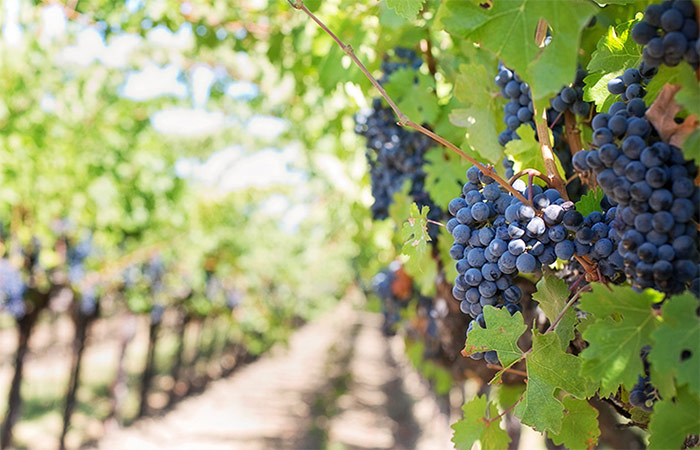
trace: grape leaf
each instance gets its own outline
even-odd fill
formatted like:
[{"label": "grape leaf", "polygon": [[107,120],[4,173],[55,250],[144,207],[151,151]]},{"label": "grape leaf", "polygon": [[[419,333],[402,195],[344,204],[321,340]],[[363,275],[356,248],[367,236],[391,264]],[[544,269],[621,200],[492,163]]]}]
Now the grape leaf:
[{"label": "grape leaf", "polygon": [[496,390],[496,397],[499,407],[503,410],[509,408],[519,401],[524,392],[525,386],[524,384],[509,385],[505,384],[500,384],[491,388]]},{"label": "grape leaf", "polygon": [[[514,169],[516,173],[524,168],[529,168],[537,170],[545,175],[546,169],[542,158],[539,144],[535,139],[535,132],[530,126],[523,124],[517,129],[517,133],[520,138],[509,141],[506,145],[505,149],[505,153],[509,158],[515,162]],[[555,163],[560,174],[564,173],[563,169],[558,159],[555,154]]]},{"label": "grape leaf", "polygon": [[425,254],[429,248],[427,242],[431,240],[427,230],[427,215],[429,211],[429,207],[425,206],[419,211],[418,206],[414,203],[412,203],[409,216],[402,226],[402,237],[405,241],[401,251],[408,256]]},{"label": "grape leaf", "polygon": [[679,71],[678,82],[682,88],[676,95],[676,101],[680,104],[690,113],[700,117],[700,86],[696,78],[695,73],[688,64],[679,64]]},{"label": "grape leaf", "polygon": [[404,242],[401,253],[409,257],[404,266],[407,273],[412,276],[420,288],[422,295],[429,295],[435,290],[435,285],[434,281],[437,274],[437,263],[432,257],[428,244],[430,240],[427,230],[427,215],[430,209],[425,205],[419,212],[417,204],[412,203],[409,216],[403,225],[401,235]]},{"label": "grape leaf", "polygon": [[[571,82],[574,77],[581,31],[586,26],[596,9],[594,4],[586,2],[551,2],[526,0],[493,2],[489,8],[483,8],[478,3],[466,2],[462,0],[453,0],[442,3],[439,15],[441,22],[449,33],[461,37],[465,37],[494,53],[509,67],[513,69],[525,80],[529,82],[535,99],[544,98],[556,93],[562,86]],[[551,30],[552,41],[546,47],[540,48],[535,41],[535,30],[540,19],[546,20]]]},{"label": "grape leaf", "polygon": [[465,357],[475,353],[489,350],[493,350],[497,351],[499,359],[502,364],[505,368],[522,357],[523,351],[518,347],[517,343],[518,339],[527,328],[523,322],[522,314],[518,312],[512,316],[505,308],[497,309],[491,306],[486,306],[483,310],[484,317],[487,325],[485,329],[475,324],[474,328],[469,332],[464,352]]},{"label": "grape leaf", "polygon": [[423,6],[424,0],[387,0],[387,6],[395,10],[397,14],[406,19],[411,20],[415,19],[418,14],[421,10]]},{"label": "grape leaf", "polygon": [[440,111],[438,106],[437,99],[434,93],[434,80],[430,75],[424,74],[409,68],[402,68],[392,73],[389,78],[388,82],[384,84],[384,88],[389,95],[396,103],[403,113],[416,123],[433,123],[437,118]]},{"label": "grape leaf", "polygon": [[592,212],[597,211],[602,213],[602,209],[600,203],[604,196],[604,192],[598,186],[594,190],[590,190],[589,192],[582,196],[580,200],[575,204],[575,209],[584,216],[586,216]]},{"label": "grape leaf", "polygon": [[[391,217],[397,225],[402,224],[411,213],[412,198],[409,194],[411,187],[411,181],[407,178],[403,183],[400,191],[395,191],[389,206],[389,217]],[[399,243],[403,245],[403,242]]]},{"label": "grape leaf", "polygon": [[[570,292],[565,282],[552,275],[547,275],[542,277],[536,285],[537,290],[532,296],[533,300],[536,300],[548,319],[552,323],[563,309],[567,303]],[[556,334],[559,336],[563,349],[567,348],[569,343],[574,337],[574,327],[577,321],[575,312],[573,308],[569,308],[565,313],[555,329]]]},{"label": "grape leaf", "polygon": [[515,414],[524,424],[528,425],[541,432],[547,431],[555,433],[560,433],[562,429],[562,422],[564,418],[564,405],[554,396],[556,389],[561,389],[577,398],[584,398],[593,394],[594,390],[591,384],[580,375],[581,359],[573,355],[565,353],[557,335],[553,333],[541,334],[534,327],[532,350],[527,356],[527,370],[528,378],[527,387],[522,402],[515,407]]},{"label": "grape leaf", "polygon": [[696,130],[688,135],[683,145],[683,151],[686,158],[690,160],[695,159],[696,161],[700,161],[700,130]]},{"label": "grape leaf", "polygon": [[641,15],[639,17],[627,22],[622,23],[614,27],[610,27],[607,34],[600,39],[592,55],[587,67],[589,73],[599,72],[608,73],[611,71],[623,71],[628,68],[637,66],[641,59],[641,46],[634,41],[631,37],[631,30],[634,25],[640,21]]},{"label": "grape leaf", "polygon": [[450,427],[454,430],[452,440],[457,450],[471,450],[475,442],[479,441],[482,449],[486,450],[507,448],[510,442],[510,438],[505,430],[500,428],[501,417],[495,420],[489,420],[498,416],[498,410],[495,405],[488,402],[485,395],[475,397],[475,398],[469,402],[463,405],[464,418]]},{"label": "grape leaf", "polygon": [[689,389],[696,394],[700,394],[700,318],[696,313],[698,306],[698,301],[692,294],[688,293],[680,296],[673,297],[664,304],[662,310],[662,322],[651,336],[654,342],[648,359],[659,373],[669,372],[675,375],[678,386],[688,384]]},{"label": "grape leaf", "polygon": [[611,72],[606,74],[598,73],[591,74],[584,78],[584,100],[595,103],[597,112],[607,112],[612,104],[616,101],[616,96],[611,95],[607,89],[607,83],[612,79],[622,74],[622,70]]},{"label": "grape leaf", "polygon": [[[456,77],[454,95],[465,104],[465,108],[453,110],[450,116],[451,123],[466,128],[466,140],[470,148],[479,154],[486,160],[495,164],[502,158],[503,152],[502,148],[498,143],[498,128],[501,124],[502,107],[497,96],[499,91],[485,65],[460,65],[460,74]],[[474,86],[480,86],[476,90]]]},{"label": "grape leaf", "polygon": [[600,432],[598,421],[598,411],[585,400],[581,400],[568,396],[563,399],[565,410],[560,433],[548,433],[548,437],[557,445],[563,445],[568,448],[577,449],[592,449],[597,445]]},{"label": "grape leaf", "polygon": [[425,181],[425,187],[431,198],[438,205],[447,205],[453,198],[461,193],[461,180],[464,179],[466,167],[460,156],[453,152],[445,152],[442,147],[432,148],[432,149],[425,154],[425,160],[430,164],[425,164],[423,168],[426,174]]},{"label": "grape leaf", "polygon": [[584,294],[580,297],[579,309],[593,316],[595,320],[581,336],[590,344],[581,354],[583,361],[581,374],[599,384],[601,397],[615,393],[621,383],[630,390],[637,381],[637,376],[643,372],[643,368],[640,353],[644,346],[652,344],[650,335],[658,325],[658,321],[651,311],[651,305],[660,300],[661,295],[650,290],[639,293],[633,291],[631,287],[612,286],[611,288],[598,284],[592,284],[592,291]]},{"label": "grape leaf", "polygon": [[687,388],[680,388],[675,398],[668,398],[655,403],[649,426],[650,435],[648,449],[656,450],[678,449],[682,447],[687,435],[700,434],[700,399],[695,395],[689,392]]}]

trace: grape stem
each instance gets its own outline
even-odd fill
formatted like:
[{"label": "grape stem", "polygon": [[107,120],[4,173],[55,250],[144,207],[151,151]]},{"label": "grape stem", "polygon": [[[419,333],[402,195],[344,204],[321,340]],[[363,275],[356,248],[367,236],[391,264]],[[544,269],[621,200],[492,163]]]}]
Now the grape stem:
[{"label": "grape stem", "polygon": [[569,200],[568,195],[564,186],[564,182],[559,173],[555,161],[555,157],[553,153],[549,135],[549,130],[547,123],[546,111],[544,108],[540,114],[535,113],[535,121],[538,139],[540,146],[542,156],[547,173],[548,185],[557,190],[565,200]]},{"label": "grape stem", "polygon": [[532,206],[532,204],[505,180],[498,175],[491,164],[485,165],[468,155],[451,142],[409,119],[389,96],[377,80],[372,75],[356,55],[351,45],[346,44],[325,25],[321,20],[308,10],[303,0],[287,0],[290,5],[294,8],[302,11],[309,17],[340,46],[344,52],[358,67],[378,91],[394,112],[398,118],[398,125],[411,128],[429,137],[443,146],[448,148],[458,154],[476,167],[485,175],[491,178],[525,204]]},{"label": "grape stem", "polygon": [[523,376],[521,377],[527,378],[527,372],[516,369],[510,368],[511,367],[506,368],[500,365],[494,364],[487,364],[488,368],[505,372],[510,372],[516,375]]},{"label": "grape stem", "polygon": [[492,422],[500,419],[508,413],[524,399],[524,393],[519,399],[497,416],[493,418],[487,419],[486,420],[487,423],[492,423]]},{"label": "grape stem", "polygon": [[583,150],[581,139],[581,134],[579,129],[576,125],[576,120],[575,116],[572,112],[567,109],[565,113],[565,132],[569,146],[572,157],[576,153]]},{"label": "grape stem", "polygon": [[539,178],[547,184],[548,180],[542,173],[535,169],[523,169],[517,173],[508,180],[511,185],[519,178],[526,174]]},{"label": "grape stem", "polygon": [[438,221],[430,220],[432,219],[427,219],[427,222],[430,223],[443,227],[446,227],[446,225]]}]

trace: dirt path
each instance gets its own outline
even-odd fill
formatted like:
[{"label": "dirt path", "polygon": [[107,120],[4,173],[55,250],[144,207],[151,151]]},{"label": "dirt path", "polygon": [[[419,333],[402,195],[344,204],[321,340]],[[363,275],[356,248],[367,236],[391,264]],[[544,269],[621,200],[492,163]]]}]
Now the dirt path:
[{"label": "dirt path", "polygon": [[232,377],[214,382],[202,395],[183,401],[172,411],[161,417],[142,420],[131,427],[109,433],[100,443],[100,449],[121,449],[290,449],[345,448],[354,449],[450,448],[449,420],[441,414],[433,397],[404,359],[401,338],[385,339],[380,332],[380,317],[356,311],[348,303],[342,303],[335,311],[307,325],[294,334],[287,348],[277,348],[264,357],[235,373]]}]

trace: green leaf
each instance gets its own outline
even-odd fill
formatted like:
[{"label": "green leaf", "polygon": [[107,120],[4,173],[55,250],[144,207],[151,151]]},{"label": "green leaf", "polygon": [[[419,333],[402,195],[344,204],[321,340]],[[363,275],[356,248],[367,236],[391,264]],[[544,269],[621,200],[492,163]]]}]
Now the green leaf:
[{"label": "green leaf", "polygon": [[421,10],[423,6],[424,0],[387,0],[387,6],[395,10],[397,14],[406,19],[411,20],[415,19],[418,14]]},{"label": "green leaf", "polygon": [[425,188],[430,195],[431,199],[438,205],[446,205],[455,197],[461,193],[461,188],[465,175],[466,165],[460,156],[453,152],[444,150],[442,147],[434,147],[425,153],[425,160],[429,163],[422,166],[426,174],[425,181]]},{"label": "green leaf", "polygon": [[496,390],[496,397],[499,407],[504,410],[509,408],[519,401],[523,394],[525,389],[525,384],[519,384],[513,385],[502,384],[491,387]]},{"label": "green leaf", "polygon": [[661,294],[648,290],[638,294],[630,287],[613,286],[609,288],[598,283],[590,285],[594,288],[580,297],[579,309],[593,316],[595,320],[581,336],[590,344],[580,355],[583,359],[582,374],[600,386],[600,396],[607,396],[615,393],[621,383],[630,390],[636,382],[638,375],[642,374],[643,368],[640,352],[644,346],[652,344],[650,335],[658,326],[658,320],[651,311],[652,304],[660,300]]},{"label": "green leaf", "polygon": [[557,389],[561,389],[580,400],[589,396],[595,391],[591,384],[580,375],[581,359],[573,355],[565,353],[557,335],[553,333],[541,334],[534,327],[532,350],[527,357],[527,366],[528,380],[524,398],[522,402],[516,406],[515,415],[520,418],[523,423],[532,427],[537,431],[544,432],[561,433],[564,416],[564,405],[554,396]]},{"label": "green leaf", "polygon": [[[493,75],[488,70],[489,66],[481,65],[460,65],[460,72],[456,79],[454,94],[467,107],[453,110],[450,115],[450,120],[454,125],[466,128],[466,140],[470,148],[488,161],[495,164],[502,159],[503,149],[498,143],[499,128],[502,124],[502,105],[497,94],[499,90],[493,82]],[[478,59],[480,55],[476,54],[472,59]]]},{"label": "green leaf", "polygon": [[700,130],[697,129],[687,136],[685,141],[683,144],[683,148],[684,156],[688,159],[693,160],[700,161]]},{"label": "green leaf", "polygon": [[599,72],[606,73],[623,71],[628,68],[637,66],[641,58],[641,46],[634,41],[631,37],[631,30],[635,24],[639,22],[641,18],[641,14],[638,18],[609,28],[608,33],[600,39],[587,67],[589,73]]},{"label": "green leaf", "polygon": [[[570,293],[568,287],[564,281],[559,279],[552,275],[544,275],[536,285],[537,290],[532,296],[533,300],[536,300],[548,319],[552,323],[560,313],[567,303]],[[573,308],[569,308],[560,321],[555,329],[556,334],[559,336],[563,349],[567,348],[569,343],[574,337],[574,328],[577,321],[575,312]]]},{"label": "green leaf", "polygon": [[409,257],[405,264],[406,272],[417,282],[423,295],[429,295],[434,292],[435,286],[434,280],[437,275],[437,263],[432,257],[428,243],[431,240],[427,231],[427,215],[430,209],[425,205],[419,213],[417,204],[412,203],[409,216],[402,226],[401,236],[404,241],[401,253]]},{"label": "green leaf", "polygon": [[597,187],[595,189],[591,190],[580,198],[580,199],[575,205],[576,210],[584,216],[586,216],[594,211],[603,212],[600,203],[603,198],[605,194],[601,188]]},{"label": "green leaf", "polygon": [[[505,149],[505,153],[509,158],[515,162],[514,169],[516,173],[525,168],[535,169],[544,174],[546,170],[541,154],[540,145],[535,139],[535,132],[530,126],[522,124],[517,130],[517,133],[520,138],[509,141],[506,145]],[[555,162],[560,174],[565,173],[558,159],[555,156]]]},{"label": "green leaf", "polygon": [[491,306],[486,306],[483,311],[487,326],[485,329],[475,324],[473,329],[469,333],[465,349],[467,355],[488,350],[493,350],[497,351],[500,362],[505,368],[522,357],[523,351],[518,347],[517,342],[519,338],[527,328],[524,324],[522,314],[518,312],[512,316],[505,308],[497,309]]},{"label": "green leaf", "polygon": [[600,432],[598,421],[598,410],[593,407],[585,400],[581,400],[568,396],[563,399],[565,410],[560,433],[548,433],[548,437],[557,445],[563,445],[568,448],[577,449],[592,449],[597,445]]},{"label": "green leaf", "polygon": [[394,193],[391,204],[389,206],[389,217],[391,217],[398,226],[404,222],[411,212],[412,198],[409,194],[411,188],[411,184],[410,180],[406,179],[403,184],[401,190]]},{"label": "green leaf", "polygon": [[653,450],[659,450],[678,449],[682,447],[687,435],[700,434],[700,400],[697,395],[693,395],[687,388],[681,388],[675,398],[664,399],[655,403],[649,426],[650,435],[648,449]]},{"label": "green leaf", "polygon": [[402,253],[410,257],[416,255],[421,256],[427,252],[428,248],[428,243],[431,239],[427,231],[427,215],[429,211],[429,207],[425,206],[419,212],[417,204],[413,203],[410,210],[409,216],[402,226],[402,237],[404,240],[404,244],[402,248]]},{"label": "green leaf", "polygon": [[680,69],[680,73],[677,81],[682,87],[675,97],[676,101],[686,109],[689,114],[694,114],[700,118],[700,86],[696,78],[695,73],[688,64],[679,64]]},{"label": "green leaf", "polygon": [[418,72],[409,68],[403,68],[392,73],[384,87],[388,94],[397,104],[403,113],[416,123],[433,123],[437,118],[440,111],[434,91],[434,79],[429,75]]},{"label": "green leaf", "polygon": [[[494,53],[509,67],[513,69],[530,84],[535,99],[548,97],[557,92],[562,86],[571,82],[575,75],[581,31],[588,23],[596,8],[594,4],[584,1],[568,2],[556,2],[525,0],[513,1],[496,1],[487,9],[483,8],[476,2],[468,2],[461,0],[450,0],[441,5],[440,19],[447,31],[459,37],[465,37]],[[535,31],[538,23],[541,18],[546,20],[551,29],[552,43],[541,49],[535,41]]]},{"label": "green leaf", "polygon": [[622,70],[617,71],[604,74],[602,73],[597,73],[591,74],[584,78],[584,100],[595,103],[597,112],[607,112],[612,104],[616,101],[617,97],[610,94],[607,88],[607,83],[612,79],[622,74]]},{"label": "green leaf", "polygon": [[689,389],[696,394],[700,394],[700,318],[696,313],[698,306],[698,301],[692,294],[688,293],[672,298],[666,301],[662,308],[662,322],[651,336],[654,343],[649,354],[649,360],[659,374],[670,373],[674,375],[679,386],[687,384]]},{"label": "green leaf", "polygon": [[454,431],[452,439],[456,450],[471,450],[473,446],[477,441],[481,443],[481,449],[486,450],[495,449],[500,450],[508,447],[510,439],[506,431],[500,428],[501,417],[495,420],[489,420],[498,416],[498,411],[495,405],[491,404],[486,398],[486,396],[479,396],[468,402],[463,405],[464,418],[451,426]]}]

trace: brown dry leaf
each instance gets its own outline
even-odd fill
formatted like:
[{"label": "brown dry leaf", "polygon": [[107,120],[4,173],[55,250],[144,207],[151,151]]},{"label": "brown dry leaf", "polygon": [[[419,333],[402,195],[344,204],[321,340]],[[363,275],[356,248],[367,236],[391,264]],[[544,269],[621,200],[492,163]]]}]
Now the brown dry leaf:
[{"label": "brown dry leaf", "polygon": [[683,108],[676,103],[674,98],[676,93],[681,89],[681,85],[667,84],[661,90],[657,98],[646,113],[646,117],[658,132],[664,142],[667,142],[674,146],[681,147],[687,135],[694,131],[698,125],[698,118],[694,115],[687,116],[681,124],[676,123],[674,119],[676,114]]}]

